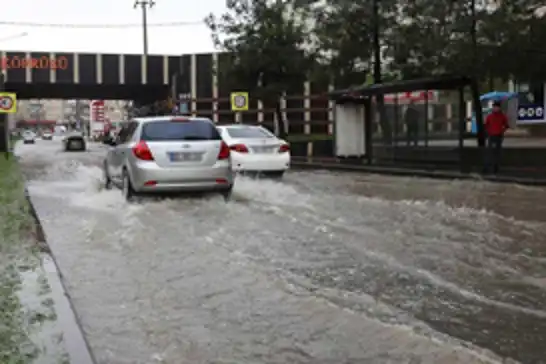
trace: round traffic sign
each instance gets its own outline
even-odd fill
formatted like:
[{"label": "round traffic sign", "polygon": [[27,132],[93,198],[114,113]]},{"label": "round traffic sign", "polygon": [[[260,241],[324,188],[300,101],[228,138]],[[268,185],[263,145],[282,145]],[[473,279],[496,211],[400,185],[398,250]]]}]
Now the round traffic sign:
[{"label": "round traffic sign", "polygon": [[524,108],[520,108],[519,112],[518,112],[520,117],[522,117],[522,118],[526,116],[526,110]]},{"label": "round traffic sign", "polygon": [[535,109],[531,107],[527,109],[527,114],[529,117],[533,117],[535,113]]},{"label": "round traffic sign", "polygon": [[8,111],[9,110],[13,107],[14,103],[14,99],[8,96],[3,96],[1,97],[0,98],[0,109]]},{"label": "round traffic sign", "polygon": [[234,103],[237,108],[242,108],[246,106],[246,97],[243,95],[238,95],[234,96]]},{"label": "round traffic sign", "polygon": [[535,113],[537,117],[542,117],[543,115],[544,110],[543,109],[542,107],[539,107],[537,108]]}]

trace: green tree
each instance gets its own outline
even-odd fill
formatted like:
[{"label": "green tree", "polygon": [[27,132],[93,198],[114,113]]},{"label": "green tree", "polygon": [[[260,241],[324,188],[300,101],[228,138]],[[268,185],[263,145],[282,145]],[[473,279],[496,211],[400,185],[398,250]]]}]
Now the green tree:
[{"label": "green tree", "polygon": [[274,103],[278,121],[282,119],[280,96],[294,85],[301,85],[306,80],[313,65],[313,57],[310,48],[309,24],[306,20],[308,6],[297,1],[237,0],[227,0],[227,12],[218,18],[212,13],[205,20],[211,30],[214,42],[219,49],[232,55],[219,71],[219,78],[231,79],[265,102]]},{"label": "green tree", "polygon": [[[395,18],[396,0],[352,0],[326,0],[317,5],[314,12],[316,20],[315,32],[320,63],[338,88],[345,88],[365,84],[373,73],[375,83],[383,81],[382,72],[385,68],[379,63],[379,75],[374,70],[374,52],[382,52],[384,48],[383,42],[379,42],[377,49],[374,40],[376,33],[380,36],[388,31]],[[380,113],[380,124],[385,142],[390,142],[392,129],[384,111],[383,98],[378,96],[378,106]],[[374,4],[378,6],[377,15],[374,11]]]},{"label": "green tree", "polygon": [[[545,32],[545,20],[537,15],[536,8],[540,5],[538,0],[505,0],[501,1],[481,0],[400,0],[398,6],[399,21],[387,35],[388,55],[392,60],[390,67],[394,70],[400,71],[404,78],[412,78],[443,73],[474,75],[483,80],[506,79],[516,76],[533,74],[536,76],[541,72],[543,61],[536,50],[543,46],[538,45]],[[474,43],[472,37],[473,27],[476,33]]]},{"label": "green tree", "polygon": [[483,27],[484,41],[484,46],[488,48],[489,64],[496,77],[508,78],[513,77],[520,80],[546,80],[546,70],[543,66],[546,60],[546,51],[544,47],[544,40],[546,36],[546,20],[541,12],[536,11],[542,4],[535,0],[505,0],[488,18]]},{"label": "green tree", "polygon": [[389,69],[400,72],[402,79],[408,79],[417,78],[446,72],[445,62],[449,57],[447,50],[449,45],[452,32],[450,13],[450,9],[446,7],[446,1],[439,0],[435,1],[429,0],[401,0],[398,5],[398,24],[392,26],[384,35],[385,49],[385,55],[389,62]]},{"label": "green tree", "polygon": [[315,24],[314,31],[316,36],[317,60],[320,64],[322,72],[339,88],[346,88],[366,83],[368,74],[372,68],[372,33],[371,10],[360,2],[347,0],[329,0],[314,9]]}]

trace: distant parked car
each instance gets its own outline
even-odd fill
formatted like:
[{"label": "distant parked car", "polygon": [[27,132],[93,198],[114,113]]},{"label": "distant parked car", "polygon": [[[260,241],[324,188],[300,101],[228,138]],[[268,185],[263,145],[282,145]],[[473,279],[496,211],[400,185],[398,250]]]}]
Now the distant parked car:
[{"label": "distant parked car", "polygon": [[42,140],[52,140],[53,138],[53,133],[49,132],[50,131],[46,131],[42,133]]},{"label": "distant parked car", "polygon": [[122,128],[115,140],[111,142],[111,146],[104,161],[105,188],[110,188],[115,185],[121,188],[124,199],[129,200],[138,193],[191,192],[218,192],[227,199],[231,194],[235,179],[230,159],[230,151],[227,145],[222,139],[215,125],[210,119],[193,117],[155,116],[134,119]]},{"label": "distant parked car", "polygon": [[25,144],[33,144],[35,143],[36,135],[33,131],[27,130],[25,131],[24,131],[22,135],[24,145]]},{"label": "distant parked car", "polygon": [[63,140],[63,144],[65,152],[66,151],[85,151],[86,149],[86,142],[83,133],[79,132],[75,131],[77,132],[71,132],[66,135]]},{"label": "distant parked car", "polygon": [[278,138],[268,130],[260,126],[246,125],[226,125],[217,127],[221,133],[223,139],[228,145],[231,151],[231,157],[234,171],[245,173],[256,173],[268,175],[275,177],[282,177],[285,171],[290,168],[291,157],[289,144],[284,140]]}]

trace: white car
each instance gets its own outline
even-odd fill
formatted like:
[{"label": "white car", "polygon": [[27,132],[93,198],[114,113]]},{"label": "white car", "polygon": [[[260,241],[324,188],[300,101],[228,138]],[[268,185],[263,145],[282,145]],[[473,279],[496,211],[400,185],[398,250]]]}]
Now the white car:
[{"label": "white car", "polygon": [[27,130],[22,133],[23,143],[26,144],[33,144],[35,143],[36,135],[35,133],[29,130]]},{"label": "white car", "polygon": [[261,126],[243,125],[226,125],[216,127],[219,129],[223,139],[229,147],[231,151],[232,170],[239,172],[261,173],[280,177],[290,168],[291,155],[290,157],[290,145],[285,141],[278,138],[268,130]]}]

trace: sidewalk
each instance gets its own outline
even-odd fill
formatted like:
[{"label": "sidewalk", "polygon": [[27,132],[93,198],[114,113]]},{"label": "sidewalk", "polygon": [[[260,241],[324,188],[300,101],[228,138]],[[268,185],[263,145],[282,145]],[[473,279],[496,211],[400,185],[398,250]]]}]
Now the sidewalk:
[{"label": "sidewalk", "polygon": [[51,272],[52,269],[47,267],[47,246],[32,214],[32,210],[27,200],[22,176],[15,157],[7,158],[0,152],[0,308],[0,327],[0,363],[70,363],[71,359],[66,349],[66,333],[61,323],[66,316],[66,312],[60,312],[58,304],[60,297],[67,299],[56,290],[58,275]]},{"label": "sidewalk", "polygon": [[384,166],[342,163],[338,160],[333,158],[316,158],[292,157],[291,166],[296,169],[321,169],[354,172],[392,175],[399,176],[408,176],[451,180],[456,179],[497,182],[504,183],[514,183],[523,185],[540,186],[546,186],[546,178],[537,178],[519,177],[507,175],[485,175],[475,174],[446,170],[436,170],[422,169],[413,167],[395,166]]}]

